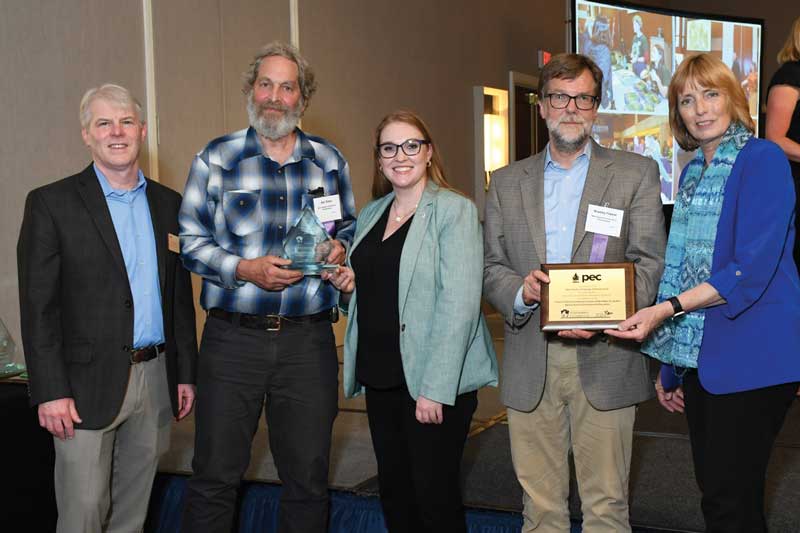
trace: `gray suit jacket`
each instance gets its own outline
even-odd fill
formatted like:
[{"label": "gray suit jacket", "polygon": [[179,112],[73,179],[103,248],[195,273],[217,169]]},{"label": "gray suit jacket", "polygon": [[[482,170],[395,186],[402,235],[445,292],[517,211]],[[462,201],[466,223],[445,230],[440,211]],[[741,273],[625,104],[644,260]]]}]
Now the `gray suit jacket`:
[{"label": "gray suit jacket", "polygon": [[[526,275],[546,261],[544,199],[544,151],[496,171],[493,175],[485,210],[485,249],[484,296],[505,318],[505,346],[501,387],[503,401],[509,407],[523,411],[532,411],[542,398],[546,374],[547,336],[540,329],[539,308],[525,316],[514,315],[513,303]],[[572,251],[572,262],[588,262],[594,234],[584,231],[589,204],[604,205],[624,211],[620,238],[609,237],[605,262],[636,261],[635,275],[637,309],[649,305],[655,297],[662,272],[665,247],[665,233],[657,166],[654,161],[632,153],[605,149],[594,143],[592,149],[590,163],[579,209]],[[653,396],[653,386],[649,378],[646,358],[639,351],[639,345],[610,339],[602,334],[588,341],[577,341],[580,381],[589,401],[596,409],[607,410],[633,405]]]}]

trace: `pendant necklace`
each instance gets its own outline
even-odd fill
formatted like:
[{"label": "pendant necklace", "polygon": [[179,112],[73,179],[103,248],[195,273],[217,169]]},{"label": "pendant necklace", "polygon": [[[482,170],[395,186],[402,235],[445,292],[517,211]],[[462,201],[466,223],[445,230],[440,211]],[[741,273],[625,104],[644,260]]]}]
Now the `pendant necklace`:
[{"label": "pendant necklace", "polygon": [[418,206],[416,203],[413,208],[407,213],[401,216],[397,207],[396,199],[391,206],[394,208],[395,213],[394,220],[398,223],[402,221],[402,220],[415,212]]}]

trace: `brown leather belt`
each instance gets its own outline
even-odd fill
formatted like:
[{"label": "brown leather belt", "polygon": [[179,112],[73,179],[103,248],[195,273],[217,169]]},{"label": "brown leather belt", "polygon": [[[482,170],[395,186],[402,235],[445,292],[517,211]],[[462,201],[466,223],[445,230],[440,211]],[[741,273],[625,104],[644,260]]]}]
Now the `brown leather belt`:
[{"label": "brown leather belt", "polygon": [[314,322],[331,321],[331,310],[326,310],[315,314],[298,316],[266,315],[258,315],[234,312],[230,312],[219,308],[212,308],[207,312],[211,316],[229,322],[237,326],[266,331],[280,331],[282,327],[306,324]]},{"label": "brown leather belt", "polygon": [[152,345],[144,348],[136,349],[132,349],[130,352],[130,363],[135,364],[148,361],[156,358],[159,354],[164,352],[165,346],[163,343],[158,345]]}]

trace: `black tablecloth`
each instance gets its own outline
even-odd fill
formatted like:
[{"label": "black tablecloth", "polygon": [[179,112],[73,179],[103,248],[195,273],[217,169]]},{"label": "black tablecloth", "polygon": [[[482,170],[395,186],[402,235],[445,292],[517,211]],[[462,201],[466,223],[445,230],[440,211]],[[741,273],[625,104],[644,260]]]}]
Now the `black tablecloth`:
[{"label": "black tablecloth", "polygon": [[57,515],[53,483],[54,451],[52,438],[49,433],[39,426],[36,410],[29,406],[26,384],[18,382],[0,381],[0,448],[0,470],[2,477],[0,484],[0,530],[8,531],[7,527],[13,524],[21,531],[49,532],[55,530]]}]

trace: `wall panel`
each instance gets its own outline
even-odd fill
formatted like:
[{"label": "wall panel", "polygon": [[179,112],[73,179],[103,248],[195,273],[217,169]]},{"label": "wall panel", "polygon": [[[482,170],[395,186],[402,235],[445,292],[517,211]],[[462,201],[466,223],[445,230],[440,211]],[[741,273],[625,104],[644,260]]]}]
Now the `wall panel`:
[{"label": "wall panel", "polygon": [[125,85],[144,101],[144,62],[141,5],[137,2],[107,2],[100,0],[63,0],[56,2],[41,0],[1,0],[0,5],[0,70],[4,73],[0,82],[0,101],[4,103],[3,126],[0,130],[0,228],[0,315],[20,345],[16,245],[26,194],[31,189],[82,170],[90,159],[80,136],[78,109],[81,96],[88,88],[109,81]]},{"label": "wall panel", "polygon": [[161,182],[177,190],[182,191],[192,157],[203,144],[223,130],[221,29],[219,0],[179,0],[175,1],[155,1],[153,7],[155,78],[158,107],[159,169]]}]

